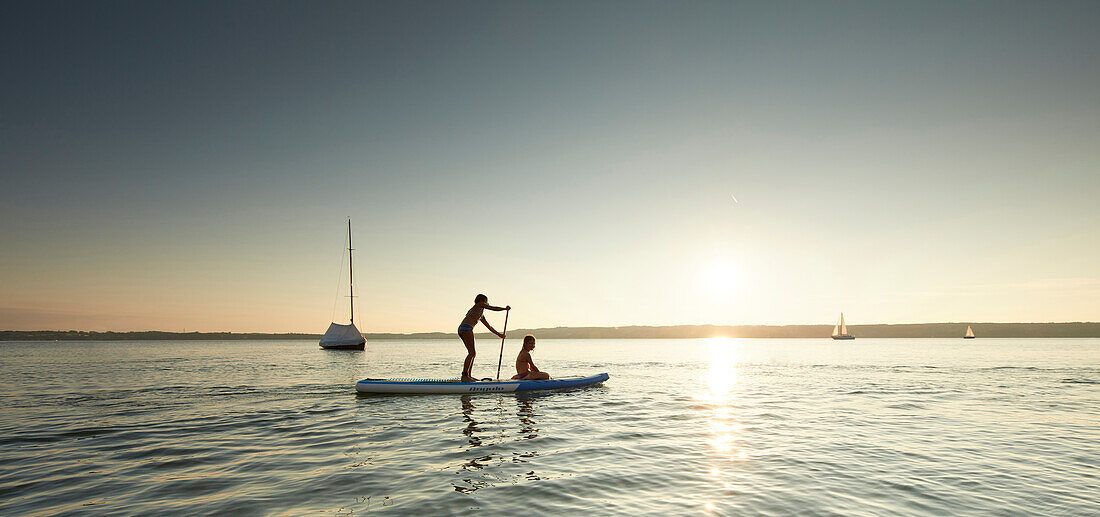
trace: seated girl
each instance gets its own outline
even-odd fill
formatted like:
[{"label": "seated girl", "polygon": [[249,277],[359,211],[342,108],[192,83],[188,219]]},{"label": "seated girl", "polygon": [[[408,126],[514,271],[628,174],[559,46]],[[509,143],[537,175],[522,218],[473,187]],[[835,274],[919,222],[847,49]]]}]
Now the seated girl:
[{"label": "seated girl", "polygon": [[531,334],[524,337],[522,348],[517,357],[516,364],[517,374],[511,379],[526,380],[545,380],[550,379],[550,375],[538,369],[532,361],[531,354],[535,347],[535,338]]}]

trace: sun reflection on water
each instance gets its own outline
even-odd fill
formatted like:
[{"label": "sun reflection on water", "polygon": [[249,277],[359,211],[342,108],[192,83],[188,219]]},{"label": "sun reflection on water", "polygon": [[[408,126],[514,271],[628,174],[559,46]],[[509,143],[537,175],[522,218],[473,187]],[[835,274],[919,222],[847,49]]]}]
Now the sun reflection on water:
[{"label": "sun reflection on water", "polygon": [[716,409],[724,411],[728,414],[729,409],[726,405],[737,382],[738,345],[737,340],[729,338],[707,338],[707,343],[710,355],[709,368],[706,378],[706,385],[704,390],[694,395],[696,399],[715,405]]},{"label": "sun reflection on water", "polygon": [[[712,449],[713,464],[707,473],[708,477],[714,481],[716,487],[720,487],[726,492],[733,491],[733,485],[730,481],[735,472],[730,470],[731,462],[739,462],[745,460],[748,455],[739,442],[743,431],[743,425],[737,418],[739,392],[738,388],[739,372],[739,343],[737,339],[723,338],[713,338],[706,340],[710,356],[709,367],[705,377],[705,384],[693,398],[704,403],[708,413],[707,422],[710,427],[709,443]],[[704,507],[706,512],[713,513],[716,509],[714,502],[707,502]]]}]

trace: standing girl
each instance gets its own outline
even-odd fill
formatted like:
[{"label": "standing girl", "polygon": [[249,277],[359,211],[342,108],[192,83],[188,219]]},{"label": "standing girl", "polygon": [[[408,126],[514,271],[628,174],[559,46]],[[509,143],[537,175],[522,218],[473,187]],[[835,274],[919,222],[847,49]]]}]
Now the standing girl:
[{"label": "standing girl", "polygon": [[472,382],[478,380],[472,376],[471,371],[476,354],[473,328],[480,321],[492,333],[503,339],[505,335],[497,331],[488,323],[483,314],[484,310],[501,311],[510,310],[510,306],[500,307],[489,305],[487,296],[479,293],[475,298],[473,306],[469,310],[459,326],[457,331],[467,350],[467,354],[461,375],[461,382]]}]

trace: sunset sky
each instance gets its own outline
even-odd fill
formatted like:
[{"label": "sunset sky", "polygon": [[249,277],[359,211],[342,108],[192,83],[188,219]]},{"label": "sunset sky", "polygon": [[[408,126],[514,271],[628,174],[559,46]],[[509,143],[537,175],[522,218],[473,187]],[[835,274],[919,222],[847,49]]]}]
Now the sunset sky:
[{"label": "sunset sky", "polygon": [[0,15],[0,329],[322,332],[332,318],[346,320],[345,223],[352,217],[356,247],[357,321],[365,332],[453,331],[477,292],[514,307],[509,327],[639,325],[832,323],[843,309],[850,324],[952,321],[1098,321],[1100,308],[1100,2],[949,2],[352,2],[2,3]]}]

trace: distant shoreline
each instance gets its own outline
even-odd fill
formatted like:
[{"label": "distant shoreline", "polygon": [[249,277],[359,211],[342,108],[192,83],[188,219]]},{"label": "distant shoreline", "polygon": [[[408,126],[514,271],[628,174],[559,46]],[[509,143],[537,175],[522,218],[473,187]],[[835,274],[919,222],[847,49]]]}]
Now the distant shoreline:
[{"label": "distant shoreline", "polygon": [[[758,325],[679,325],[673,326],[571,327],[565,327],[510,330],[509,335],[515,338],[530,333],[540,338],[599,339],[634,339],[657,338],[667,339],[721,337],[746,338],[826,338],[830,336],[833,325],[786,325],[780,326]],[[1100,337],[1100,322],[1036,323],[1002,323],[956,322],[941,323],[848,325],[849,332],[858,338],[961,338],[967,326],[972,326],[978,338],[1075,338]],[[10,331],[0,331],[0,341],[84,341],[163,340],[279,340],[320,339],[320,334],[300,333],[169,332],[161,331],[109,332],[71,331]],[[421,333],[366,333],[366,339],[455,339],[454,334],[445,332]],[[478,338],[491,338],[491,334],[483,333]]]}]

